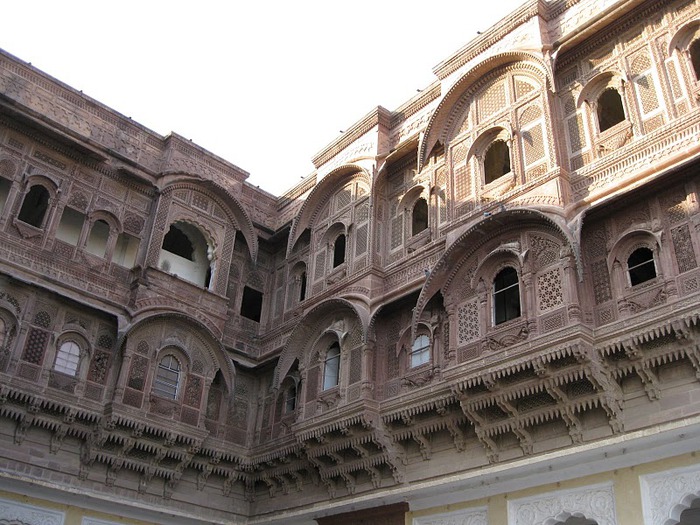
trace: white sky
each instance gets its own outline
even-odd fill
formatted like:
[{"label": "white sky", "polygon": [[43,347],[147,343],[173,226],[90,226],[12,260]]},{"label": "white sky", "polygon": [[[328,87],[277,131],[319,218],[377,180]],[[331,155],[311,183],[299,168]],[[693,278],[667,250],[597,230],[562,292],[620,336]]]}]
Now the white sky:
[{"label": "white sky", "polygon": [[356,0],[352,2],[257,0],[202,0],[195,2],[150,0],[109,2],[90,0],[17,0],[4,3],[0,47],[160,134],[175,131],[252,174],[247,181],[278,196],[314,170],[310,158],[378,104],[392,110],[435,80],[431,68],[522,4],[524,0],[424,0]]}]

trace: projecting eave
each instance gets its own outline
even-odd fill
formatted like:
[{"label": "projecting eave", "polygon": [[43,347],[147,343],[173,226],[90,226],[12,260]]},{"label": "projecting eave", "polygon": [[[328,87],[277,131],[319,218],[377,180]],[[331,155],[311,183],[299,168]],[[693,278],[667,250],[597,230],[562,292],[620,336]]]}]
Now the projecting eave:
[{"label": "projecting eave", "polygon": [[[609,24],[630,12],[645,2],[645,0],[631,0],[625,1],[617,2],[586,21],[586,22],[561,37],[551,44],[554,51],[554,57],[560,56],[579,45],[595,34],[599,34]],[[597,39],[594,45],[598,44]]]},{"label": "projecting eave", "polygon": [[312,158],[312,162],[317,169],[341,152],[372,129],[376,127],[383,127],[387,129],[390,127],[391,119],[391,112],[382,106],[377,106],[338,137],[315,155]]},{"label": "projecting eave", "polygon": [[433,68],[434,74],[442,81],[479,55],[502,40],[517,27],[533,17],[541,14],[543,7],[538,0],[530,0],[519,8],[471,41],[448,58],[437,65]]}]

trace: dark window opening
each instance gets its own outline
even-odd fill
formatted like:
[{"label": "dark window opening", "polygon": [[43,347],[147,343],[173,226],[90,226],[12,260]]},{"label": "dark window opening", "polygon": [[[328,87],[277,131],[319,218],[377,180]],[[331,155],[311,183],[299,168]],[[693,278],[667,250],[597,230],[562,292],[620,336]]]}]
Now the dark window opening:
[{"label": "dark window opening", "polygon": [[345,258],[346,238],[344,234],[340,234],[336,239],[334,244],[333,253],[333,268],[337,267],[345,262]]},{"label": "dark window opening", "polygon": [[656,278],[656,271],[653,253],[651,249],[647,248],[637,248],[629,257],[627,262],[630,280],[630,284],[634,286],[650,280]]},{"label": "dark window opening", "polygon": [[210,266],[206,268],[206,269],[204,281],[204,286],[205,288],[209,288],[212,275],[212,273],[211,266]]},{"label": "dark window opening", "polygon": [[509,148],[505,141],[501,140],[497,140],[490,145],[485,155],[484,161],[485,183],[488,184],[501,177],[507,174],[511,171],[510,158],[510,153]]},{"label": "dark window opening", "polygon": [[306,297],[307,277],[306,272],[302,272],[300,279],[299,302],[304,301]]},{"label": "dark window opening", "polygon": [[598,99],[598,106],[597,111],[600,133],[625,120],[624,110],[621,97],[617,90],[613,88],[606,88]]},{"label": "dark window opening", "polygon": [[416,235],[428,228],[428,205],[426,200],[422,198],[419,198],[414,205],[412,215],[412,235]]},{"label": "dark window opening", "polygon": [[243,296],[240,313],[242,316],[260,323],[263,299],[263,293],[246,286],[244,287]]},{"label": "dark window opening", "polygon": [[41,228],[48,207],[49,199],[49,192],[43,186],[35,185],[30,190],[25,197],[18,216],[19,220],[37,228]]},{"label": "dark window opening", "polygon": [[168,232],[165,236],[163,241],[162,248],[167,251],[191,261],[194,261],[193,256],[194,248],[192,242],[188,237],[179,227],[172,223]]},{"label": "dark window opening", "polygon": [[494,291],[493,295],[494,307],[494,324],[498,325],[502,323],[516,318],[521,316],[518,274],[514,268],[506,267],[497,274],[494,280]]},{"label": "dark window opening", "polygon": [[0,177],[0,215],[3,210],[8,197],[11,187],[11,181]]},{"label": "dark window opening", "polygon": [[691,60],[692,66],[694,70],[697,80],[700,80],[700,39],[694,41],[691,45],[689,49]]}]

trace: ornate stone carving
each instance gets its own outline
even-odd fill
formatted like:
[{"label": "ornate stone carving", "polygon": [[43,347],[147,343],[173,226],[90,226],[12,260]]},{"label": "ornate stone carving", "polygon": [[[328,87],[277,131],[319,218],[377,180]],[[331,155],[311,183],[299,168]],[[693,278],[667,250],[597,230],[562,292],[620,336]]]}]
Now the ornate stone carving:
[{"label": "ornate stone carving", "polygon": [[640,476],[644,521],[645,525],[671,525],[679,523],[681,513],[691,505],[692,501],[700,496],[700,465],[695,465],[647,475]]},{"label": "ornate stone carving", "polygon": [[23,504],[13,501],[2,499],[0,502],[0,515],[5,523],[16,523],[24,525],[63,525],[66,516],[63,512],[41,508],[36,506]]},{"label": "ornate stone carving", "polygon": [[508,505],[508,525],[538,525],[553,520],[565,522],[570,516],[583,517],[594,520],[600,525],[616,525],[615,512],[615,501],[612,484],[603,484],[561,491],[510,501]]}]

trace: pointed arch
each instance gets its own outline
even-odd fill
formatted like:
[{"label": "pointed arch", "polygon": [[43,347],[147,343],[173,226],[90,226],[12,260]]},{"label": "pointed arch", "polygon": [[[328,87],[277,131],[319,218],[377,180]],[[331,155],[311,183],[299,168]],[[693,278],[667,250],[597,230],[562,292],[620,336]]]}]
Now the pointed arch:
[{"label": "pointed arch", "polygon": [[[133,322],[124,328],[121,334],[119,346],[123,351],[126,343],[130,336],[138,333],[143,328],[158,323],[168,324],[179,328],[188,327],[188,332],[201,343],[201,347],[207,351],[206,357],[210,360],[213,372],[211,376],[212,380],[217,370],[221,370],[226,387],[229,392],[233,392],[233,386],[236,373],[233,363],[228,356],[222,343],[220,334],[216,334],[206,325],[200,321],[180,312],[171,311],[143,312],[135,316]],[[174,339],[164,338],[161,347],[169,345],[180,347],[189,357],[189,351],[179,342]]]},{"label": "pointed arch", "polygon": [[413,314],[412,329],[414,330],[427,303],[438,291],[446,289],[467,259],[494,236],[509,230],[516,230],[521,231],[530,227],[537,226],[553,230],[572,247],[572,251],[579,265],[580,255],[573,247],[579,245],[573,235],[565,225],[560,217],[533,209],[516,208],[505,209],[494,215],[476,221],[466,225],[465,229],[455,232],[452,243],[448,238],[448,247],[428,275],[421,291]]},{"label": "pointed arch", "polygon": [[293,222],[290,231],[288,242],[286,257],[290,257],[295,244],[303,231],[313,225],[317,215],[321,208],[332,195],[332,193],[354,178],[358,176],[366,183],[368,188],[371,187],[371,178],[364,168],[354,164],[347,164],[334,169],[317,184],[310,193]]},{"label": "pointed arch", "polygon": [[418,169],[421,170],[430,152],[437,143],[447,144],[450,132],[454,126],[456,120],[472,96],[485,80],[489,73],[510,64],[518,63],[524,70],[528,70],[540,79],[541,84],[549,90],[553,90],[554,82],[549,69],[545,64],[542,58],[533,53],[522,51],[513,51],[496,55],[488,58],[476,65],[470,70],[446,93],[433,114],[426,128],[419,146]]},{"label": "pointed arch", "polygon": [[[296,325],[282,351],[273,377],[273,388],[279,389],[283,380],[289,372],[293,364],[297,360],[301,363],[305,362],[306,353],[311,342],[327,332],[332,331],[341,343],[353,328],[362,330],[362,340],[366,342],[366,337],[368,322],[368,312],[361,309],[348,300],[336,298],[325,301],[319,304],[307,313]],[[353,323],[345,323],[345,319],[350,319]]]},{"label": "pointed arch", "polygon": [[194,190],[204,195],[220,206],[226,215],[226,219],[243,235],[249,248],[251,258],[255,263],[258,252],[258,244],[257,235],[251,219],[247,212],[236,197],[226,188],[211,181],[203,181],[184,174],[177,177],[169,178],[168,184],[162,189],[162,193],[166,195],[180,189]]}]

